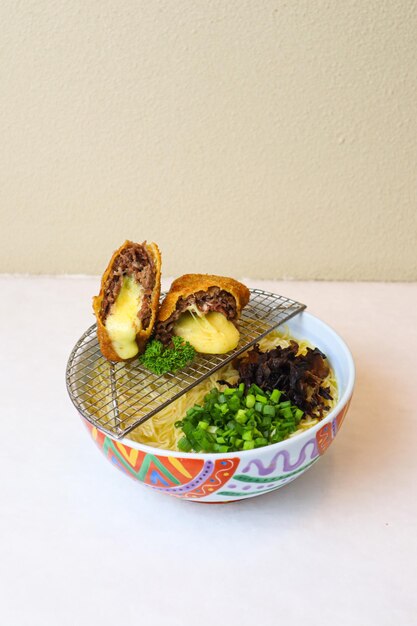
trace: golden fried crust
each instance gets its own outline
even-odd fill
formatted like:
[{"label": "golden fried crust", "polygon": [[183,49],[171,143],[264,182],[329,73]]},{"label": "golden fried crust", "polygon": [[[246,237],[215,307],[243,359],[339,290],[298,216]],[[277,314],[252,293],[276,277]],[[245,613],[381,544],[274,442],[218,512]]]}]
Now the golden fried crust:
[{"label": "golden fried crust", "polygon": [[[111,361],[123,361],[114,350],[110,338],[101,318],[101,306],[104,295],[104,289],[108,278],[112,271],[115,260],[124,249],[132,245],[132,241],[126,241],[119,249],[115,251],[101,279],[101,288],[98,296],[93,297],[93,310],[97,320],[97,335],[101,351],[104,357]],[[148,326],[146,330],[141,330],[136,336],[136,340],[139,350],[139,354],[143,353],[147,342],[152,332],[157,313],[160,294],[161,262],[161,255],[157,244],[153,243],[148,244],[143,243],[149,255],[153,258],[155,266],[155,285],[151,297],[151,318]]]},{"label": "golden fried crust", "polygon": [[173,283],[160,308],[158,316],[158,322],[163,322],[167,320],[175,310],[177,302],[181,297],[186,298],[192,294],[201,291],[206,291],[211,287],[217,287],[229,293],[235,298],[237,306],[237,318],[239,318],[241,310],[246,306],[249,301],[250,295],[249,289],[241,283],[231,278],[205,274],[186,274],[176,279]]}]

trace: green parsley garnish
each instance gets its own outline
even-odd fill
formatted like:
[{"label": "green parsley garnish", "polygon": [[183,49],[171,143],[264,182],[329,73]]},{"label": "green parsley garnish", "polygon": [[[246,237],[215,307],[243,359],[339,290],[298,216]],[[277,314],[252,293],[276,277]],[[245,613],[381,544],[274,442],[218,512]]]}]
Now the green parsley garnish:
[{"label": "green parsley garnish", "polygon": [[212,452],[222,453],[256,448],[279,442],[285,439],[298,428],[303,412],[289,401],[280,401],[282,393],[276,389],[271,392],[262,390],[253,383],[245,394],[245,384],[241,383],[238,387],[221,390],[214,388],[205,396],[203,406],[196,405],[187,411],[186,416],[175,424],[176,428],[181,428],[184,434],[178,443],[179,451]]},{"label": "green parsley garnish", "polygon": [[165,347],[159,340],[151,340],[147,345],[145,352],[140,358],[142,365],[156,374],[161,375],[168,372],[174,372],[185,367],[190,362],[194,359],[195,351],[191,344],[185,341],[180,337],[173,337],[172,340],[173,347]]}]

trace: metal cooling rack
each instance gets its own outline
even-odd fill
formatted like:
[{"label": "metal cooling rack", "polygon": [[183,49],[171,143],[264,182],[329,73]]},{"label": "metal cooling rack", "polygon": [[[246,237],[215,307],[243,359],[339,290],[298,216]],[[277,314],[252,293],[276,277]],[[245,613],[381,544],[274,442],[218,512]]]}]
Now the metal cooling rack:
[{"label": "metal cooling rack", "polygon": [[181,371],[160,375],[153,374],[140,365],[138,359],[129,363],[121,362],[115,363],[107,361],[101,354],[97,340],[95,323],[84,333],[75,346],[69,358],[66,373],[66,380],[68,392],[73,403],[82,416],[99,429],[118,439],[124,436],[249,348],[274,329],[306,308],[306,306],[288,298],[258,289],[252,289],[250,303],[243,309],[239,322],[240,340],[236,349],[226,355],[211,355],[197,354],[193,362]]}]

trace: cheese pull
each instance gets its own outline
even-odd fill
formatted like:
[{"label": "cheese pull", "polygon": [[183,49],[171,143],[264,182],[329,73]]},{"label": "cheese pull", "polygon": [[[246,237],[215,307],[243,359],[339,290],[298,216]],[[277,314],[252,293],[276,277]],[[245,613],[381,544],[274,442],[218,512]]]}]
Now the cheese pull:
[{"label": "cheese pull", "polygon": [[209,354],[223,354],[235,349],[239,342],[239,332],[232,322],[228,320],[223,314],[216,312],[210,312],[205,315],[202,314],[195,308],[181,315],[174,327],[174,334],[181,337],[192,345],[197,352]]},{"label": "cheese pull", "polygon": [[136,340],[136,335],[140,332],[142,324],[137,314],[140,309],[143,293],[143,289],[140,284],[136,282],[130,277],[124,277],[121,289],[113,305],[105,323],[105,327],[108,333],[113,348],[119,357],[124,360],[132,358],[138,353],[139,349]]}]

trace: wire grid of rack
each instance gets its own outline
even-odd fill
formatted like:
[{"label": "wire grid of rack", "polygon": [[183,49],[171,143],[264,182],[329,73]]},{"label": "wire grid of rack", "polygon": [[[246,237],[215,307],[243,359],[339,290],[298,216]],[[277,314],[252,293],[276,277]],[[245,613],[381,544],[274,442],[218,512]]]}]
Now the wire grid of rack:
[{"label": "wire grid of rack", "polygon": [[178,372],[157,375],[144,368],[136,358],[133,362],[108,362],[101,354],[97,339],[95,323],[85,332],[75,346],[69,358],[66,373],[67,388],[72,402],[83,417],[96,427],[115,438],[120,439],[252,346],[277,327],[305,309],[305,305],[285,297],[258,289],[252,289],[250,301],[242,312],[239,322],[240,340],[237,348],[225,355],[215,355],[197,354],[192,363]]}]

